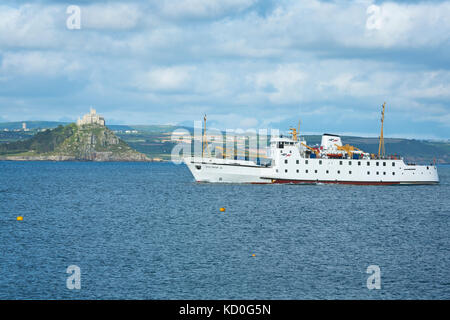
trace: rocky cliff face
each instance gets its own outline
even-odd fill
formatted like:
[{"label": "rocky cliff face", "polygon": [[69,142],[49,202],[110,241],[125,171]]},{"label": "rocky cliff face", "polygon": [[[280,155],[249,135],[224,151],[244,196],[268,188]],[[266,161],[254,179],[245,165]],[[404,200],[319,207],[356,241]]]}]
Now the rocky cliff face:
[{"label": "rocky cliff face", "polygon": [[146,156],[130,148],[126,143],[121,140],[111,131],[107,128],[99,125],[83,125],[85,126],[78,127],[74,134],[55,149],[54,153],[64,156],[71,156],[77,160],[100,161],[151,161]]},{"label": "rocky cliff face", "polygon": [[[95,124],[89,125],[84,125],[79,127],[73,124],[67,126],[55,129],[45,133],[46,136],[37,137],[36,140],[53,141],[59,141],[52,146],[51,150],[43,152],[32,147],[37,144],[32,141],[28,144],[31,147],[23,153],[23,142],[20,154],[9,154],[2,158],[6,160],[39,160],[62,161],[78,160],[79,161],[152,161],[147,156],[134,150],[121,140],[110,130],[107,127]],[[38,145],[41,149],[45,142]],[[9,146],[10,149],[14,150],[14,146]],[[67,133],[63,136],[61,132]]]}]

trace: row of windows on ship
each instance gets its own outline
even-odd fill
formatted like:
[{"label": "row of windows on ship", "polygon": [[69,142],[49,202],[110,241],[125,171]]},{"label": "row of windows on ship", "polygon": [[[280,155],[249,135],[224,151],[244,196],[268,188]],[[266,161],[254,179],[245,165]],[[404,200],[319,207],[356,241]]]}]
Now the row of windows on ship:
[{"label": "row of windows on ship", "polygon": [[[357,161],[357,165],[360,166],[361,166],[362,161]],[[381,165],[379,164],[381,163],[377,161],[375,164],[377,166]],[[288,164],[288,159],[285,159],[284,163],[287,164]],[[322,164],[322,160],[318,160],[320,166]],[[339,161],[339,165],[343,165],[343,161]],[[352,165],[352,161],[348,161],[348,165]],[[367,161],[367,166],[370,166],[370,161]],[[386,166],[386,162],[382,162],[382,165],[385,166]],[[305,164],[307,164],[310,162],[307,160],[305,160]],[[392,162],[392,166],[395,167],[395,162]],[[299,164],[299,160],[296,160],[296,164]]]},{"label": "row of windows on ship", "polygon": [[[296,173],[300,173],[299,169],[296,169]],[[307,169],[306,168],[305,173],[309,173],[309,170]],[[339,174],[342,172],[339,170],[337,170],[337,174]],[[378,171],[377,170],[376,175],[380,175],[380,172]],[[288,173],[288,169],[285,169],[284,172],[287,173]],[[318,170],[314,170],[314,173],[318,173]],[[326,174],[329,174],[329,170],[326,170]],[[367,171],[367,175],[370,175],[370,171]],[[349,174],[352,174],[352,171],[348,171]],[[277,168],[276,170],[277,174],[279,172]],[[383,175],[386,175],[386,172],[383,172]],[[395,172],[392,172],[392,175],[395,175]]]}]

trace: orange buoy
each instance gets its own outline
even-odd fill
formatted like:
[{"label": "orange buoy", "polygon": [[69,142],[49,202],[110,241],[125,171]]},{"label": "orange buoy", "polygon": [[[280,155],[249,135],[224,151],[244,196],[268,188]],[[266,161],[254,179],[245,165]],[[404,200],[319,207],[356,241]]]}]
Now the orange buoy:
[{"label": "orange buoy", "polygon": [[23,221],[23,217],[22,216],[18,216],[17,219],[17,221]]},{"label": "orange buoy", "polygon": [[253,254],[252,253],[252,257],[255,257],[257,255]]},{"label": "orange buoy", "polygon": [[227,210],[223,207],[221,207],[220,210],[220,212],[224,212]]}]

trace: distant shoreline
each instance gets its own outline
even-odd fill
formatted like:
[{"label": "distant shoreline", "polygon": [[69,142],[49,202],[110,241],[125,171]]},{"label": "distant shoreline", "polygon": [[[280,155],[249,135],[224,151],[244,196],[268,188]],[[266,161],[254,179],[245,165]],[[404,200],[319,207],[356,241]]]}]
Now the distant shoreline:
[{"label": "distant shoreline", "polygon": [[[108,161],[100,160],[102,161],[96,160],[71,159],[62,160],[44,159],[13,159],[0,157],[0,162],[4,161],[5,162],[72,162],[99,163],[153,163],[169,163],[172,161],[170,160],[163,160],[165,159],[159,160],[106,160]],[[436,163],[436,166],[449,166],[450,164],[450,163]]]},{"label": "distant shoreline", "polygon": [[34,157],[21,157],[12,156],[8,157],[0,157],[0,161],[23,162],[91,162],[95,163],[106,162],[170,162],[170,160],[155,160],[151,159],[147,160],[131,160],[133,159],[127,160],[124,159],[120,160],[96,160],[76,159],[71,157],[59,156],[57,158],[41,157],[38,156]]}]

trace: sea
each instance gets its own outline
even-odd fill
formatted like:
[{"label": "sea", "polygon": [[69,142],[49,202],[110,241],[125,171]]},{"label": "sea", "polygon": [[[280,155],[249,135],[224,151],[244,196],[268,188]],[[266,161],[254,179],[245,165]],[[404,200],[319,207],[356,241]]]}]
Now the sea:
[{"label": "sea", "polygon": [[4,162],[0,163],[0,299],[450,299],[450,166],[438,166],[441,184],[426,186],[277,185],[200,184],[195,182],[186,166],[167,163],[20,162]]}]

